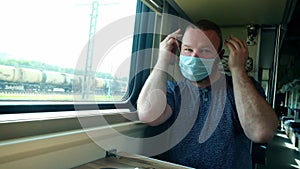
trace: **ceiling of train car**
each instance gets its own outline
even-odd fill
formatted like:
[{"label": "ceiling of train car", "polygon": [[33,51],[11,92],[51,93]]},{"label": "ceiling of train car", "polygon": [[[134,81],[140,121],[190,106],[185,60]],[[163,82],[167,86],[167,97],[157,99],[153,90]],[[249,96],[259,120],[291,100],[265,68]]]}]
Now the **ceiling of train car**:
[{"label": "ceiling of train car", "polygon": [[[298,66],[300,63],[300,12],[300,2],[296,0],[174,0],[179,9],[180,7],[182,12],[194,22],[202,18],[207,18],[214,21],[223,27],[230,26],[239,26],[252,24],[265,25],[276,25],[282,23],[287,24],[286,30],[282,44],[281,54],[279,55],[278,82],[279,87],[283,84],[291,81],[295,78],[300,78],[300,67]],[[291,50],[296,50],[298,50],[291,55]]]},{"label": "ceiling of train car", "polygon": [[204,17],[214,21],[222,26],[242,25],[253,24],[264,24],[271,25],[281,23],[284,14],[285,6],[287,0],[228,0],[180,0],[175,0],[176,3],[185,13],[192,21],[196,21]]}]

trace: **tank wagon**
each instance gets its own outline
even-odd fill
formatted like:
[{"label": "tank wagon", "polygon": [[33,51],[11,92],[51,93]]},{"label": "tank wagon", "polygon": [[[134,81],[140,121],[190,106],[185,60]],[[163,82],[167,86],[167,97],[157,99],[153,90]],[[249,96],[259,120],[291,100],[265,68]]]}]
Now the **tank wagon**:
[{"label": "tank wagon", "polygon": [[[38,92],[65,92],[69,93],[73,92],[77,93],[82,91],[83,83],[84,76],[71,74],[52,71],[42,71],[37,69],[16,67],[12,66],[0,65],[0,91],[15,91]],[[110,88],[111,80],[104,79],[96,77],[93,77],[90,81],[90,87],[91,91],[95,91],[96,94],[104,93]]]}]

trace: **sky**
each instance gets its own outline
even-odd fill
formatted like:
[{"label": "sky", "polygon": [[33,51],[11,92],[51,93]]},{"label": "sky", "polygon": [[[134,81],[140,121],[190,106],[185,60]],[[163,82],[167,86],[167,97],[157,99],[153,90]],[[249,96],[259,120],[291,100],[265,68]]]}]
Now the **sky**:
[{"label": "sky", "polygon": [[[92,9],[92,0],[15,0],[11,1],[0,1],[0,57],[3,56],[10,58],[39,61],[64,67],[74,68],[83,48],[88,43],[90,20],[90,16]],[[109,24],[117,20],[121,17],[130,16],[135,14],[136,0],[99,0],[97,31]],[[132,41],[127,39],[115,46],[119,52],[121,47],[123,52],[130,54],[131,47],[128,47]],[[103,64],[101,71],[108,73],[112,73],[113,69],[112,60],[108,60],[107,64]],[[118,54],[118,58],[112,58],[115,66],[116,62],[123,62],[129,56]],[[113,48],[110,53],[116,53]]]}]

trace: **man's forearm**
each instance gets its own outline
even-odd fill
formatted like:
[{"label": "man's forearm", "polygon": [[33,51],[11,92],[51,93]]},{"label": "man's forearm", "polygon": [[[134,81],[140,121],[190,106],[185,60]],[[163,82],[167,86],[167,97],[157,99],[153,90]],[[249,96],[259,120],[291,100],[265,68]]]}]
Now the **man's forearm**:
[{"label": "man's forearm", "polygon": [[165,114],[162,114],[165,112],[167,103],[166,102],[167,79],[167,71],[168,65],[163,65],[157,64],[154,68],[144,85],[141,92],[137,103],[137,107],[139,118],[142,122],[146,123],[150,123],[154,121],[158,122],[156,123],[161,123],[168,118]]},{"label": "man's forearm", "polygon": [[257,142],[264,142],[268,141],[273,137],[275,129],[277,128],[277,119],[276,115],[274,111],[270,105],[266,100],[258,91],[252,81],[249,77],[246,72],[240,71],[232,71],[233,84],[236,104],[238,115],[242,126],[246,134],[252,141]]}]

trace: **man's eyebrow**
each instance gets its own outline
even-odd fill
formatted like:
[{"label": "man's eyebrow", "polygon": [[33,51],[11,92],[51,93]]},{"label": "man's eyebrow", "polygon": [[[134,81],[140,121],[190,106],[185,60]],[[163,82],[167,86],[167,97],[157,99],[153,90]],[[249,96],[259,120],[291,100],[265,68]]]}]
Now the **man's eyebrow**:
[{"label": "man's eyebrow", "polygon": [[[214,46],[210,45],[205,45],[201,47],[202,49],[206,48],[211,49],[215,49]],[[186,44],[181,44],[185,47],[190,47],[191,48],[193,46]]]},{"label": "man's eyebrow", "polygon": [[204,46],[201,48],[210,49],[215,49],[215,47],[211,45],[206,45],[208,46]]},{"label": "man's eyebrow", "polygon": [[181,44],[185,47],[192,47],[190,45],[186,44]]}]

